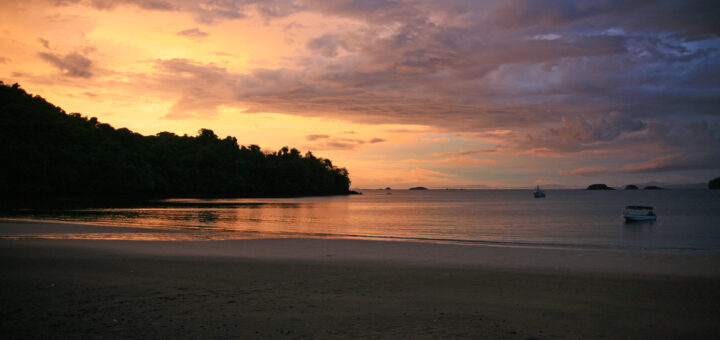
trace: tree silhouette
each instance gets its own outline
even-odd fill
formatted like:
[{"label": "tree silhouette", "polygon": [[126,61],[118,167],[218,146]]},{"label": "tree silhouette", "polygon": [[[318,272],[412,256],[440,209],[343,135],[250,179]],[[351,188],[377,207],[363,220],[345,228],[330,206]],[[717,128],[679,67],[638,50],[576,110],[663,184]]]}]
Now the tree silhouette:
[{"label": "tree silhouette", "polygon": [[171,132],[161,132],[153,136],[144,136],[124,128],[119,129],[77,113],[66,114],[62,109],[47,102],[42,97],[28,95],[17,83],[9,87],[0,81],[0,195],[6,200],[27,198],[96,195],[117,195],[158,197],[181,196],[271,196],[348,194],[350,182],[347,169],[335,167],[330,160],[316,157],[309,151],[304,156],[295,148],[284,147],[274,153],[264,153],[258,145],[239,146],[236,138],[229,136],[221,140],[211,129],[199,129],[197,136],[179,136]]}]

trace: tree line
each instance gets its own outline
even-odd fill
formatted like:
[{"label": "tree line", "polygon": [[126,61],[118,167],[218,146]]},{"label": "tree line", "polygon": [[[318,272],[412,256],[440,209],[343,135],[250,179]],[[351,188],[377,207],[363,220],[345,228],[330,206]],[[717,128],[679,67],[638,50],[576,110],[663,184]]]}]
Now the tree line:
[{"label": "tree line", "polygon": [[196,136],[179,136],[170,132],[162,132],[152,136],[144,136],[124,128],[117,129],[94,118],[85,117],[78,113],[69,114],[38,96],[29,95],[17,84],[9,86],[0,81],[0,194],[6,199],[11,198],[111,195],[162,197],[185,196],[287,196],[348,194],[350,182],[347,170],[336,166],[328,159],[315,157],[310,151],[302,155],[297,149],[285,147],[276,152],[264,153],[258,145],[239,146],[235,137],[219,138],[212,130],[201,129]]}]

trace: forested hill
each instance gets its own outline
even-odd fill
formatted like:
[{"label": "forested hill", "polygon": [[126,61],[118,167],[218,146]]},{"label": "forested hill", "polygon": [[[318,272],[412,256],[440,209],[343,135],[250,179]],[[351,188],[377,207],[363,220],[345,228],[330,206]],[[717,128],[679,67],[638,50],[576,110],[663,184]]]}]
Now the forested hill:
[{"label": "forested hill", "polygon": [[347,171],[333,165],[330,160],[314,157],[310,151],[302,156],[298,150],[285,147],[274,153],[265,153],[256,145],[240,147],[234,137],[218,138],[212,130],[201,129],[197,136],[179,136],[169,132],[162,132],[152,136],[144,136],[124,128],[116,129],[93,118],[84,117],[76,113],[69,114],[38,96],[29,95],[16,84],[11,86],[0,82],[0,195],[5,200],[45,197],[138,196],[160,197],[181,196],[280,196],[348,194],[350,182]]}]

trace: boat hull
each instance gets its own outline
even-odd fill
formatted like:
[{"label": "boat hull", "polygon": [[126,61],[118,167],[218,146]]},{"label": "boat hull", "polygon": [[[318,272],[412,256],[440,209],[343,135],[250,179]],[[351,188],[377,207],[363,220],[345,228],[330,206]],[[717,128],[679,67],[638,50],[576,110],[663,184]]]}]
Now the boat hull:
[{"label": "boat hull", "polygon": [[656,220],[658,216],[639,215],[627,214],[623,214],[624,217],[626,221],[645,221]]}]

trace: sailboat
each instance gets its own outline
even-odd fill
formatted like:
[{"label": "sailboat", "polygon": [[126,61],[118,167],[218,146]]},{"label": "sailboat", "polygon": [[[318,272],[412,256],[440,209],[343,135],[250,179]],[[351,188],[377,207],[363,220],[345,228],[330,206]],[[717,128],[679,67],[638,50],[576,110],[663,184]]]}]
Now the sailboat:
[{"label": "sailboat", "polygon": [[537,189],[533,192],[533,196],[536,198],[544,198],[546,196],[545,192],[540,189],[538,184],[536,188]]}]

